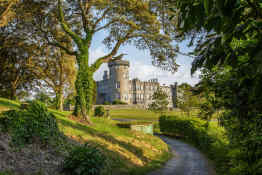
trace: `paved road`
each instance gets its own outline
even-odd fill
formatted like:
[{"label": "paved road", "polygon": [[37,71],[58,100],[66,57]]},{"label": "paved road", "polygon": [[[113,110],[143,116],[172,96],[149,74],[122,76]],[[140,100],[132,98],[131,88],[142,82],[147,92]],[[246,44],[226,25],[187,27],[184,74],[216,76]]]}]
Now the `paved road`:
[{"label": "paved road", "polygon": [[147,175],[215,175],[215,172],[213,167],[207,159],[195,148],[187,144],[180,141],[163,136],[159,137],[164,141],[171,147],[172,151],[174,154],[173,158],[168,161],[164,167],[160,169],[150,173]]}]

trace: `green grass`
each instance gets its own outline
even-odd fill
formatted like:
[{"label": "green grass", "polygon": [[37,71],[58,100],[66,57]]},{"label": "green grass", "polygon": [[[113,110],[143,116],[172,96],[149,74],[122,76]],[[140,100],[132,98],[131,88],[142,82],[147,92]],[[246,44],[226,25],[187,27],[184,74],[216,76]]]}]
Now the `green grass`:
[{"label": "green grass", "polygon": [[[110,109],[110,114],[111,118],[122,119],[131,119],[140,120],[144,120],[149,121],[147,120],[154,121],[158,120],[159,114],[157,114],[145,109]],[[180,116],[181,115],[186,115],[182,112],[178,110],[173,110],[171,111],[166,112],[166,115],[176,115]],[[197,112],[192,110],[191,115],[196,115]]]},{"label": "green grass", "polygon": [[19,102],[14,101],[3,98],[0,97],[0,112],[5,111],[11,109],[18,109],[20,106]]},{"label": "green grass", "polygon": [[[58,122],[59,128],[68,138],[80,142],[88,142],[95,145],[99,146],[104,152],[107,155],[110,166],[110,172],[108,171],[104,174],[124,175],[122,174],[129,175],[139,175],[145,174],[149,171],[160,167],[169,159],[170,155],[168,146],[160,139],[154,136],[132,131],[128,129],[123,128],[119,128],[117,125],[118,122],[102,118],[91,118],[93,125],[89,126],[82,123],[78,120],[74,118],[73,119],[69,118],[70,112],[61,112],[53,109],[49,109],[56,117]],[[0,98],[0,107],[5,110],[8,109],[16,109],[21,105],[17,102],[11,101],[6,99]]]}]

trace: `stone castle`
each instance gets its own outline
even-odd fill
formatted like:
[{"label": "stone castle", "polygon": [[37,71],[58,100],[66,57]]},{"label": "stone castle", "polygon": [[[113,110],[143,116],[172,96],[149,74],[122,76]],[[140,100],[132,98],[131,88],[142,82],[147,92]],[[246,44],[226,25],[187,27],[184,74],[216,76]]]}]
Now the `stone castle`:
[{"label": "stone castle", "polygon": [[157,79],[152,79],[148,81],[140,81],[138,78],[130,80],[129,77],[129,67],[130,65],[128,61],[120,59],[108,62],[109,72],[104,70],[103,80],[97,82],[97,104],[103,104],[107,102],[111,103],[116,100],[119,100],[128,104],[132,104],[141,105],[142,107],[146,107],[152,103],[152,95],[157,89],[159,87],[167,93],[169,103],[168,107],[175,107],[175,103],[177,94],[177,83],[173,84],[175,85],[165,86],[166,85],[161,86]]}]

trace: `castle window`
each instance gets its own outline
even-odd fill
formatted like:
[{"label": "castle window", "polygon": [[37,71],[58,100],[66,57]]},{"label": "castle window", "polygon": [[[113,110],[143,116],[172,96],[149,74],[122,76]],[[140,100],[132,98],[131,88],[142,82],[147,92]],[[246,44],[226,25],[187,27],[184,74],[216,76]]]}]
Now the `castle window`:
[{"label": "castle window", "polygon": [[116,88],[120,88],[120,82],[118,80],[116,83]]}]

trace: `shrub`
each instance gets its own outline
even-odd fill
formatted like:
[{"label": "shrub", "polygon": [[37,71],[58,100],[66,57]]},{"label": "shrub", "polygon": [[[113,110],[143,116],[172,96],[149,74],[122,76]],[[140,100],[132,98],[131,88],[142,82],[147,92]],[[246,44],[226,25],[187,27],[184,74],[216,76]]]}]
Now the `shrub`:
[{"label": "shrub", "polygon": [[106,101],[105,100],[104,105],[110,105],[110,102]]},{"label": "shrub", "polygon": [[86,144],[82,146],[77,146],[74,148],[72,150],[66,158],[63,164],[63,172],[70,175],[99,175],[106,166],[106,158],[104,154],[96,147]]},{"label": "shrub", "polygon": [[105,115],[106,112],[103,106],[97,106],[96,108],[95,106],[94,115],[100,117],[106,116]]},{"label": "shrub", "polygon": [[126,105],[127,103],[120,100],[114,100],[112,104],[115,105]]},{"label": "shrub", "polygon": [[204,128],[204,123],[197,120],[187,119],[179,117],[163,116],[161,116],[159,120],[160,127],[160,131],[166,133],[176,134],[177,136],[181,136],[183,139],[187,141],[195,144],[199,146],[199,148],[204,149],[209,149],[210,145],[214,142],[214,139],[210,136],[209,136],[205,127]]},{"label": "shrub", "polygon": [[13,110],[7,111],[1,114],[0,123],[4,131],[10,132],[12,138],[12,142],[17,146],[22,146],[26,144],[32,143],[37,141],[43,144],[53,141],[57,141],[57,136],[60,135],[55,116],[47,110],[46,105],[36,101],[32,101],[28,106],[26,110]]}]

